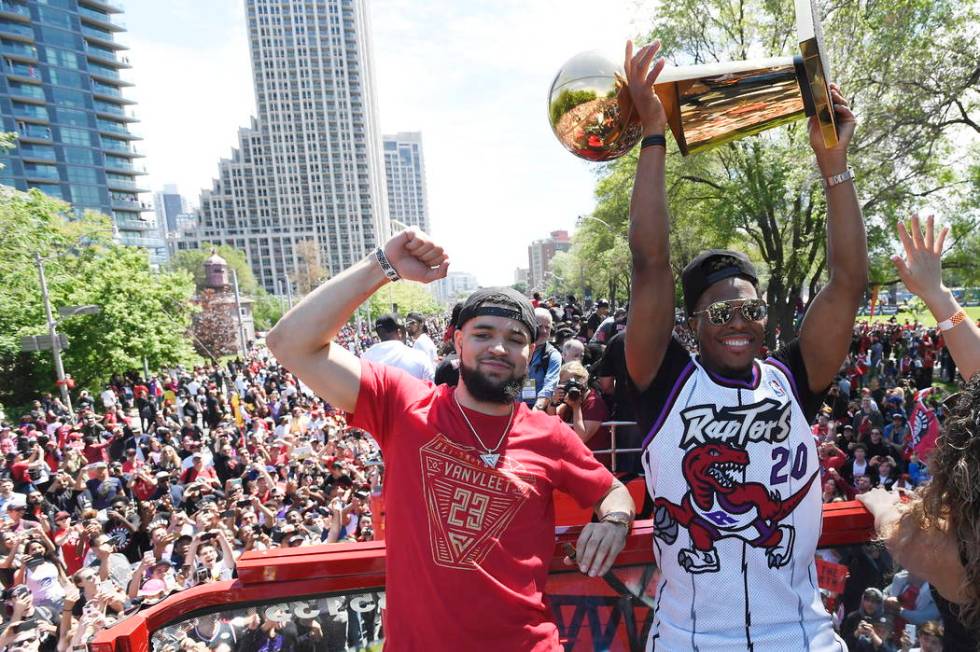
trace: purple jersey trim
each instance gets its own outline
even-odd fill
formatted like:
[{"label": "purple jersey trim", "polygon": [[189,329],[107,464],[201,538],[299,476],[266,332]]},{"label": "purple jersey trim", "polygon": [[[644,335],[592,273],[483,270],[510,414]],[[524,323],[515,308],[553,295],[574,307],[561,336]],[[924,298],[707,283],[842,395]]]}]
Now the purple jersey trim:
[{"label": "purple jersey trim", "polygon": [[746,503],[743,505],[736,505],[729,501],[729,500],[725,494],[716,493],[716,497],[719,505],[730,514],[743,514],[756,507],[756,506],[751,503]]},{"label": "purple jersey trim", "polygon": [[646,448],[659,430],[673,406],[681,388],[692,374],[695,367],[693,360],[690,360],[676,380],[673,386],[666,402],[657,419],[645,438],[641,447]]},{"label": "purple jersey trim", "polygon": [[718,384],[727,387],[734,388],[757,389],[762,376],[759,368],[758,361],[753,361],[752,373],[752,377],[751,381],[747,381],[739,379],[728,378],[715,373],[702,364],[702,366],[713,381]]},{"label": "purple jersey trim", "polygon": [[785,374],[791,384],[791,388],[798,404],[802,405],[802,403],[795,379],[794,375],[787,366],[777,359],[770,357],[765,360],[765,362],[777,368]]}]

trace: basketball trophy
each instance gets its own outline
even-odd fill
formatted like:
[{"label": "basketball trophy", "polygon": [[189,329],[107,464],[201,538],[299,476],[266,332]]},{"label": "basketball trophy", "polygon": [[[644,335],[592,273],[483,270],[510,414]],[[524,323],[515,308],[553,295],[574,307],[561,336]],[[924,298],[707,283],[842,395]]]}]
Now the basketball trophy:
[{"label": "basketball trophy", "polygon": [[[664,67],[653,87],[664,106],[669,126],[680,151],[684,155],[701,151],[809,116],[816,116],[825,145],[829,147],[837,143],[835,116],[829,92],[829,67],[815,0],[796,0],[796,16],[800,55],[747,61]],[[641,126],[631,98],[622,67],[609,61],[596,52],[584,52],[570,59],[556,75],[549,92],[549,119],[553,132],[564,147],[577,156],[592,161],[608,161],[626,154],[641,139]]]}]

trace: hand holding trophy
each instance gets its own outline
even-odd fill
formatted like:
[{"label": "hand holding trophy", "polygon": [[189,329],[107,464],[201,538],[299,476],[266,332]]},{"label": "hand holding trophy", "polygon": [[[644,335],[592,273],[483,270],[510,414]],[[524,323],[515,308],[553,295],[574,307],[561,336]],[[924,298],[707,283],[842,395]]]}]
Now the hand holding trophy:
[{"label": "hand holding trophy", "polygon": [[829,69],[814,0],[796,0],[797,29],[800,47],[800,55],[736,62],[724,62],[685,66],[665,66],[662,59],[649,66],[660,49],[659,41],[640,49],[634,57],[630,43],[622,70],[595,52],[582,53],[569,60],[556,75],[549,94],[549,116],[552,129],[563,146],[578,157],[595,161],[608,161],[626,154],[640,139],[656,97],[659,101],[662,122],[670,127],[682,155],[701,151],[808,116],[816,117],[816,131],[829,151],[837,145],[836,103],[828,84]]},{"label": "hand holding trophy", "polygon": [[629,92],[641,126],[643,136],[658,134],[663,134],[667,121],[665,109],[659,97],[654,91],[654,85],[665,64],[665,59],[655,58],[661,47],[659,40],[642,48],[634,55],[634,46],[631,40],[627,42],[624,66]]}]

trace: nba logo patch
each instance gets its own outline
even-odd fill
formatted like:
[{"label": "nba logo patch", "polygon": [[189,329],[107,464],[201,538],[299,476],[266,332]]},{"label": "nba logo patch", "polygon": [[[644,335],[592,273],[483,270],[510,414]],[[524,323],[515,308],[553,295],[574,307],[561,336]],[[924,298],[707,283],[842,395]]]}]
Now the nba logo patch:
[{"label": "nba logo patch", "polygon": [[775,379],[771,379],[769,383],[771,388],[775,393],[777,395],[781,397],[785,395],[785,391],[780,382]]}]

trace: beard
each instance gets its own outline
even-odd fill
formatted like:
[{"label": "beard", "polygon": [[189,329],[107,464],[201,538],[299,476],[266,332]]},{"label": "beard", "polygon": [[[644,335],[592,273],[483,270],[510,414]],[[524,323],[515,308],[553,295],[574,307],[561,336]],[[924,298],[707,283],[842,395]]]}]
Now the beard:
[{"label": "beard", "polygon": [[508,378],[498,381],[492,379],[482,373],[478,369],[469,367],[461,361],[460,368],[461,379],[469,393],[478,401],[502,404],[513,403],[519,398],[527,375],[526,373],[519,376],[513,375]]}]

